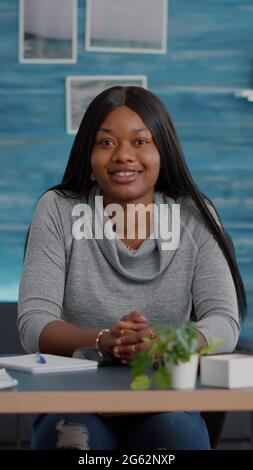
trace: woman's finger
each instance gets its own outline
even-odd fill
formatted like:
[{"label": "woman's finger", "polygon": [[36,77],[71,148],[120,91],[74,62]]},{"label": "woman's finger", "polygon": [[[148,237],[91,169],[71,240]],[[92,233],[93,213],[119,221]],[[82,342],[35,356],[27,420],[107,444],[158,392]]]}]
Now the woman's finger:
[{"label": "woman's finger", "polygon": [[137,324],[133,322],[129,321],[120,321],[118,322],[112,326],[111,331],[111,333],[115,336],[120,337],[130,333],[129,332],[135,331],[137,328]]},{"label": "woman's finger", "polygon": [[141,337],[139,332],[131,332],[127,334],[121,336],[116,339],[116,344],[119,345],[125,346],[135,344],[141,341]]},{"label": "woman's finger", "polygon": [[134,356],[139,350],[138,345],[134,344],[132,344],[122,347],[117,347],[119,346],[114,347],[113,352],[114,356],[118,359],[123,360],[127,360],[127,361],[131,360]]},{"label": "woman's finger", "polygon": [[113,349],[113,354],[117,359],[124,360],[132,360],[136,353],[146,350],[150,348],[150,345],[146,343],[138,343],[136,344],[131,344],[123,346],[119,346],[117,344]]},{"label": "woman's finger", "polygon": [[130,333],[127,334],[127,332],[116,339],[116,344],[119,345],[123,345],[134,344],[140,342],[141,342],[146,338],[150,339],[154,339],[156,335],[152,327],[148,328],[142,330]]},{"label": "woman's finger", "polygon": [[148,329],[149,327],[151,330],[152,326],[148,323],[140,323],[136,324],[136,326],[135,331],[139,331]]},{"label": "woman's finger", "polygon": [[137,311],[132,311],[122,317],[121,320],[128,321],[128,320],[133,321],[139,323],[137,322],[143,323],[147,323],[148,321],[148,319],[144,315]]}]

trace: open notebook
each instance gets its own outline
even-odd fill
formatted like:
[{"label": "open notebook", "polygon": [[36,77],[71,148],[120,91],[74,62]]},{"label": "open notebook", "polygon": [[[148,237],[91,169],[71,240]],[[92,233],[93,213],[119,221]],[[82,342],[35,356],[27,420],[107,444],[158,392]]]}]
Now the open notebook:
[{"label": "open notebook", "polygon": [[38,362],[38,355],[34,354],[25,355],[2,357],[0,355],[0,367],[4,367],[8,369],[13,369],[20,370],[32,373],[68,372],[75,371],[87,370],[97,368],[98,362],[96,361],[66,357],[54,355],[47,354],[43,354],[41,357],[44,359],[43,363]]}]

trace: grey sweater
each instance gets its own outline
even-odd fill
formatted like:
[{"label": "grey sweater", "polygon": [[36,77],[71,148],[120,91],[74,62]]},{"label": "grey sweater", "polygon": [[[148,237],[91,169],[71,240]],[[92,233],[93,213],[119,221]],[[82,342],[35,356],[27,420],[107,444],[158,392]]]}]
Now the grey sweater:
[{"label": "grey sweater", "polygon": [[[178,326],[189,318],[194,304],[196,325],[209,342],[213,337],[223,338],[224,343],[218,351],[223,352],[232,351],[237,342],[240,331],[236,293],[228,265],[217,243],[206,227],[198,210],[190,197],[182,197],[176,202],[180,204],[181,237],[179,247],[173,250],[161,250],[161,239],[147,238],[136,251],[129,251],[120,239],[76,239],[72,234],[73,222],[78,219],[71,214],[75,204],[88,203],[94,216],[95,206],[95,196],[100,194],[99,188],[94,186],[87,201],[83,196],[78,199],[65,198],[50,190],[40,198],[33,217],[19,292],[18,317],[18,325],[22,344],[27,352],[34,352],[39,350],[38,342],[41,331],[50,322],[59,318],[82,328],[109,328],[125,314],[135,310],[145,314],[152,325],[166,322],[173,323]],[[175,201],[162,193],[156,191],[154,202],[168,204],[170,208]],[[87,217],[85,223],[90,231],[94,231],[94,219]],[[99,221],[102,227],[110,218],[105,215]]]}]

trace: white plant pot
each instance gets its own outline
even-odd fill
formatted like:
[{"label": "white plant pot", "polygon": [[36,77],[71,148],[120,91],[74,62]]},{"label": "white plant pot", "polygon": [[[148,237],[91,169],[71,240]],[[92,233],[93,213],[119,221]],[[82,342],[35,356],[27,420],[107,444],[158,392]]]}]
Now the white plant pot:
[{"label": "white plant pot", "polygon": [[165,364],[167,368],[171,374],[172,378],[172,388],[179,389],[191,389],[195,388],[196,383],[197,371],[198,367],[199,355],[197,354],[193,354],[188,362],[181,362],[177,365],[174,364],[165,359]]}]

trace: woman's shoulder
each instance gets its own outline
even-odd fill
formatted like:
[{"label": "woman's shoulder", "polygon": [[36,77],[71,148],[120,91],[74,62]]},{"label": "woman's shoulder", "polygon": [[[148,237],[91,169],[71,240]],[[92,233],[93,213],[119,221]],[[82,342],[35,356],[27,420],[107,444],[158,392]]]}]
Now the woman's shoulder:
[{"label": "woman's shoulder", "polygon": [[41,195],[36,205],[32,219],[32,226],[38,228],[38,230],[43,230],[45,226],[50,228],[51,231],[58,230],[58,233],[65,233],[68,237],[72,230],[72,215],[74,206],[83,202],[85,202],[86,198],[79,195],[74,196],[73,194],[64,192],[64,194],[54,189],[50,189]]},{"label": "woman's shoulder", "polygon": [[87,199],[86,197],[70,191],[65,191],[63,192],[56,189],[50,189],[41,195],[39,199],[37,204],[37,208],[40,209],[46,208],[47,210],[62,209],[67,209],[72,210],[73,206],[77,204],[83,203],[87,203]]},{"label": "woman's shoulder", "polygon": [[[196,250],[205,242],[211,239],[213,239],[213,235],[204,217],[201,213],[196,203],[191,196],[182,196],[176,200],[179,205],[180,203],[180,213],[181,229],[187,234],[187,238],[194,242]],[[219,225],[222,226],[218,216],[211,202],[207,198],[203,198],[207,208],[212,216]]]},{"label": "woman's shoulder", "polygon": [[[195,223],[200,224],[205,224],[204,219],[197,205],[197,204],[191,196],[187,195],[188,196],[180,196],[176,202],[181,205],[180,206],[181,215],[187,220],[192,219]],[[207,208],[212,216],[216,221],[219,225],[221,223],[219,219],[219,217],[213,205],[209,199],[205,197],[204,196],[203,200]]]},{"label": "woman's shoulder", "polygon": [[176,203],[180,205],[180,211],[181,219],[182,217],[184,222],[188,221],[192,219],[195,223],[198,223],[203,219],[200,212],[199,208],[198,208],[196,203],[192,197],[188,195],[184,195],[177,198]]}]

